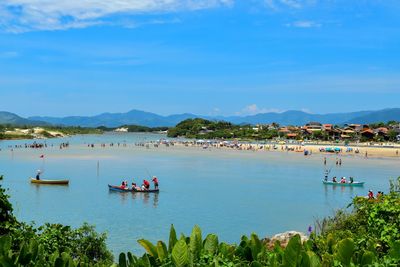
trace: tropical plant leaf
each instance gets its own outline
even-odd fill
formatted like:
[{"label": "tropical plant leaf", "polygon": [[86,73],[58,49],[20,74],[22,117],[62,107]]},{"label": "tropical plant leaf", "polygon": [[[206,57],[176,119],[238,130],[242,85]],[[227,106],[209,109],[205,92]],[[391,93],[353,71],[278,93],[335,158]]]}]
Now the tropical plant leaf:
[{"label": "tropical plant leaf", "polygon": [[172,251],[172,258],[173,262],[177,267],[181,267],[185,266],[189,264],[189,252],[188,247],[185,241],[185,239],[180,239],[175,245]]},{"label": "tropical plant leaf", "polygon": [[119,267],[127,267],[127,264],[126,257],[125,253],[120,253],[119,258]]},{"label": "tropical plant leaf", "polygon": [[201,250],[202,250],[202,237],[201,228],[200,230],[199,226],[195,225],[192,231],[190,238],[189,247],[192,254],[194,260],[196,260],[199,258]]},{"label": "tropical plant leaf", "polygon": [[372,263],[376,261],[375,260],[376,258],[374,253],[370,251],[365,251],[362,256],[361,261],[361,265],[364,266],[368,266],[372,264]]},{"label": "tropical plant leaf", "polygon": [[171,253],[172,253],[172,251],[174,247],[177,242],[177,235],[174,227],[173,224],[171,224],[170,231],[168,247],[168,252]]},{"label": "tropical plant leaf", "polygon": [[252,255],[252,257],[254,261],[257,260],[258,254],[261,252],[262,248],[262,244],[257,235],[253,233],[250,238],[250,247]]},{"label": "tropical plant leaf", "polygon": [[152,265],[149,258],[145,253],[140,259],[140,266],[147,267],[151,267]]},{"label": "tropical plant leaf", "polygon": [[311,251],[307,251],[306,253],[308,257],[309,263],[308,267],[319,267],[321,266],[321,262],[319,257],[313,252]]},{"label": "tropical plant leaf", "polygon": [[205,239],[203,248],[206,253],[212,255],[216,255],[214,254],[218,253],[218,249],[219,243],[217,235],[213,234],[208,234],[210,235],[207,235],[206,239]]},{"label": "tropical plant leaf", "polygon": [[168,251],[165,243],[161,241],[158,241],[157,244],[157,248],[158,258],[161,262],[165,261],[168,257]]},{"label": "tropical plant leaf", "polygon": [[141,239],[137,241],[146,251],[148,254],[156,258],[158,258],[157,248],[149,241],[144,239]]},{"label": "tropical plant leaf", "polygon": [[301,243],[301,239],[299,235],[294,235],[290,240],[285,250],[284,249],[283,264],[286,267],[296,267],[300,257],[301,253],[302,246]]},{"label": "tropical plant leaf", "polygon": [[127,255],[128,261],[128,265],[130,266],[134,265],[137,261],[137,257],[135,256],[130,252],[128,252]]},{"label": "tropical plant leaf", "polygon": [[339,261],[345,266],[350,266],[351,259],[354,253],[355,245],[353,240],[349,238],[346,238],[346,239],[339,241],[336,248],[336,256],[335,258]]}]

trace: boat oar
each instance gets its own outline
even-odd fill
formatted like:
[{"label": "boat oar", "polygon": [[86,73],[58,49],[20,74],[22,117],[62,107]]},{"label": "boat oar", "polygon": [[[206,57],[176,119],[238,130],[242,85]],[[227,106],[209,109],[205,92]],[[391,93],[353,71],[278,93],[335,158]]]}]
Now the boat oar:
[{"label": "boat oar", "polygon": [[152,176],[146,167],[145,169],[151,181],[152,178]]}]

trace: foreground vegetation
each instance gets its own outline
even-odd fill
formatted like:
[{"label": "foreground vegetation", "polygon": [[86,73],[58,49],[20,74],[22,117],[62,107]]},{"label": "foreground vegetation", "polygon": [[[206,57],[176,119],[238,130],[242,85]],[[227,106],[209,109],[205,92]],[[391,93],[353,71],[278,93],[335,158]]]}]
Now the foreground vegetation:
[{"label": "foreground vegetation", "polygon": [[130,253],[120,255],[117,263],[113,263],[112,255],[105,245],[105,235],[96,233],[93,228],[87,225],[77,229],[57,224],[47,224],[38,228],[19,222],[14,216],[5,190],[0,187],[0,266],[136,266],[286,266],[290,267],[301,266],[308,267],[327,266],[399,266],[400,262],[400,176],[396,182],[391,183],[390,193],[377,199],[354,198],[352,205],[354,210],[350,213],[340,212],[317,223],[317,232],[312,233],[308,241],[302,243],[299,235],[294,236],[284,248],[277,242],[271,245],[268,240],[261,240],[255,233],[248,237],[243,236],[237,246],[219,241],[217,235],[209,234],[204,238],[199,226],[195,226],[190,236],[182,235],[178,237],[172,225],[168,242],[159,241],[155,244],[143,239],[138,241],[147,252],[141,256],[136,256]]}]

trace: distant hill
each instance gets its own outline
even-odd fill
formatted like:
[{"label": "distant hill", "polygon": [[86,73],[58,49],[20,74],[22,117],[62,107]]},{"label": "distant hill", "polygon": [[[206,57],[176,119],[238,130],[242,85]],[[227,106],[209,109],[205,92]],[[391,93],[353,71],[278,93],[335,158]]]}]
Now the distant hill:
[{"label": "distant hill", "polygon": [[345,122],[349,123],[355,123],[368,124],[378,122],[399,121],[400,121],[400,108],[393,108],[389,109],[386,109],[359,116],[350,119]]},{"label": "distant hill", "polygon": [[39,125],[44,125],[48,124],[48,123],[41,121],[31,120],[23,118],[13,113],[8,112],[4,111],[0,111],[0,124],[4,124],[21,125],[30,125],[34,126]]},{"label": "distant hill", "polygon": [[343,124],[343,123],[356,117],[363,116],[373,113],[373,111],[364,111],[348,113],[317,114],[312,114],[301,111],[288,111],[280,113],[262,113],[250,116],[242,117],[227,117],[226,120],[236,124],[244,123],[255,124],[266,124],[274,122],[278,123],[282,125],[303,125],[311,121],[316,121],[322,123]]},{"label": "distant hill", "polygon": [[105,113],[94,116],[72,116],[60,118],[52,117],[31,117],[28,119],[34,120],[38,120],[45,121],[52,124],[58,125],[73,126],[96,127],[102,126],[111,127],[118,127],[122,125],[140,125],[150,127],[170,126],[174,126],[181,121],[190,118],[199,117],[193,114],[179,114],[175,115],[165,116],[158,115],[154,113],[137,110],[132,110],[126,113]]},{"label": "distant hill", "polygon": [[70,126],[95,127],[103,126],[110,127],[118,127],[122,125],[140,125],[149,127],[174,126],[181,121],[190,118],[202,118],[210,120],[223,120],[238,124],[266,124],[274,122],[284,125],[303,125],[311,121],[315,121],[323,123],[339,124],[352,123],[357,123],[386,122],[392,120],[400,121],[400,108],[395,108],[376,111],[363,111],[344,113],[316,114],[312,114],[301,111],[288,111],[280,113],[264,113],[248,116],[230,116],[226,117],[220,116],[215,117],[209,116],[204,116],[186,113],[166,116],[159,115],[154,113],[137,110],[132,110],[126,113],[105,113],[94,116],[73,116],[61,118],[51,117],[30,117],[29,120],[40,121],[44,121],[52,124]]}]

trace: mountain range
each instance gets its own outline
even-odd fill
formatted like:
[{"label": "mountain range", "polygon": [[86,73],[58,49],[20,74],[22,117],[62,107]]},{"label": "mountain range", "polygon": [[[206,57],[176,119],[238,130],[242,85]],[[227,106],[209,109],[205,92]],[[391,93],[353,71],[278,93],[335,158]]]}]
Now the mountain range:
[{"label": "mountain range", "polygon": [[204,116],[187,113],[164,116],[149,112],[134,110],[124,113],[105,113],[93,116],[46,117],[38,116],[23,118],[15,114],[8,112],[0,112],[0,124],[33,125],[41,125],[48,124],[70,126],[95,127],[103,126],[110,127],[118,127],[122,125],[139,125],[151,127],[166,126],[174,126],[181,121],[190,118],[202,118],[212,120],[222,120],[231,122],[235,124],[265,124],[274,122],[283,125],[303,125],[311,121],[315,121],[323,123],[339,124],[352,123],[363,123],[386,122],[391,120],[400,121],[400,108],[392,108],[375,111],[363,111],[344,113],[316,114],[307,113],[302,111],[288,111],[280,113],[269,112],[246,116]]},{"label": "mountain range", "polygon": [[39,125],[46,125],[49,123],[42,121],[37,121],[33,119],[29,119],[23,118],[13,113],[4,111],[0,111],[0,124],[22,125],[30,125],[34,126]]}]

